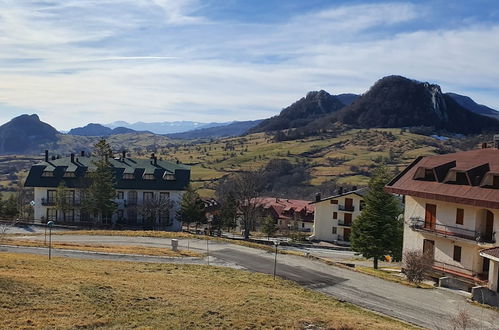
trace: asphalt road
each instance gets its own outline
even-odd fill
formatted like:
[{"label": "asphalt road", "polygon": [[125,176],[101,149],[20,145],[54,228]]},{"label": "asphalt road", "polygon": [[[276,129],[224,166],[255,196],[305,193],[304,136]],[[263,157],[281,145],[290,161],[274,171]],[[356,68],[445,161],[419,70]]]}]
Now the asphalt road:
[{"label": "asphalt road", "polygon": [[[467,303],[464,296],[453,291],[440,289],[418,289],[387,281],[338,267],[330,266],[316,260],[290,255],[278,255],[277,275],[283,278],[292,280],[306,287],[377,312],[391,316],[423,327],[435,329],[447,329],[452,328],[451,318],[463,309],[471,316],[472,326],[468,329],[499,329],[499,313]],[[273,274],[274,254],[261,250],[231,244],[209,241],[210,264],[228,267],[244,268],[250,271]],[[171,244],[169,239],[137,237],[103,236],[55,235],[52,240],[57,241],[151,246],[168,248]],[[135,256],[126,257],[99,253],[89,253],[65,251],[58,251],[54,254],[68,257],[150,262],[206,263],[206,260],[177,260],[177,258],[166,258]],[[206,252],[206,241],[180,239],[178,245]],[[23,248],[18,252],[42,253],[40,248],[36,251]],[[16,248],[7,248],[12,252]],[[43,239],[42,236],[34,239]]]}]

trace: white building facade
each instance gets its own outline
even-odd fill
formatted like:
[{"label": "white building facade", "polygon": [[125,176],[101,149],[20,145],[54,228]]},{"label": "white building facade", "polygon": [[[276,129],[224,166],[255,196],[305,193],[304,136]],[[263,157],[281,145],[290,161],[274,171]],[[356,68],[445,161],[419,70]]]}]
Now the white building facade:
[{"label": "white building facade", "polygon": [[[85,191],[91,183],[88,174],[95,169],[94,159],[90,157],[85,157],[83,152],[78,159],[74,154],[70,157],[55,159],[49,159],[47,151],[45,162],[34,165],[31,169],[26,181],[26,187],[34,187],[34,219],[44,222],[51,220],[57,223],[80,226],[105,226],[115,228],[133,228],[160,229],[172,231],[181,231],[181,224],[176,215],[184,192],[190,182],[190,171],[188,167],[157,159],[153,154],[150,159],[127,158],[124,153],[121,157],[110,160],[110,164],[114,170],[116,195],[114,201],[117,207],[113,214],[105,215],[86,210],[83,206]],[[65,208],[61,209],[57,202],[58,190],[61,183],[64,183]]]},{"label": "white building facade", "polygon": [[361,189],[340,194],[322,199],[319,194],[313,203],[315,207],[313,231],[311,239],[322,241],[333,242],[338,244],[349,245],[350,241],[351,227],[353,222],[360,214],[365,205],[363,197],[366,189]]},{"label": "white building facade", "polygon": [[499,150],[495,148],[485,148],[475,150],[443,155],[418,158],[398,176],[385,187],[387,191],[405,196],[403,251],[422,251],[431,257],[433,261],[431,276],[439,278],[441,283],[449,283],[458,288],[470,290],[474,287],[487,287],[492,296],[499,298],[498,292],[499,274],[499,258],[494,257],[497,250],[499,256],[499,247],[497,243],[499,228]]}]

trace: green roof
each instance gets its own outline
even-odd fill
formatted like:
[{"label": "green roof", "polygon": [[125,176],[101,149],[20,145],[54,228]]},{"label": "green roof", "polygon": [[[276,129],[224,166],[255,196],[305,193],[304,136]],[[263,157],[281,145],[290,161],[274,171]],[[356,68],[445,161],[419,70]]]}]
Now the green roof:
[{"label": "green roof", "polygon": [[[156,159],[126,158],[108,159],[115,171],[116,189],[140,189],[163,190],[182,190],[186,188],[190,180],[190,167],[165,160]],[[53,160],[49,160],[33,165],[28,175],[25,185],[29,187],[57,187],[61,181],[65,182],[66,186],[78,188],[89,184],[88,178],[85,173],[94,171],[96,167],[95,162],[99,159],[95,157],[66,157]],[[153,180],[143,180],[143,174],[155,175]],[[122,174],[134,174],[134,179],[124,179]],[[173,180],[165,180],[165,174],[172,174],[176,178]],[[64,177],[65,172],[74,172],[76,177]],[[50,172],[54,174],[50,176],[43,176],[43,172]]]}]

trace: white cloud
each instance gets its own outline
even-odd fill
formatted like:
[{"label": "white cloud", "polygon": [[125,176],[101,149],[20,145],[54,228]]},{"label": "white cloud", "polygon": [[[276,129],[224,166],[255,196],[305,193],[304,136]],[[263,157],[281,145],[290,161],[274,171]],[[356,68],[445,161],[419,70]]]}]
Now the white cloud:
[{"label": "white cloud", "polygon": [[[334,93],[349,92],[362,93],[378,79],[387,74],[402,74],[413,78],[440,83],[444,90],[467,94],[488,105],[499,107],[499,73],[495,58],[499,50],[499,26],[474,25],[452,30],[409,29],[405,32],[394,33],[400,25],[414,22],[426,13],[423,7],[399,3],[347,6],[303,14],[279,23],[238,23],[231,20],[215,21],[201,15],[203,6],[200,1],[148,0],[99,1],[59,0],[43,6],[34,1],[0,1],[0,91],[0,103],[7,107],[39,110],[43,119],[63,130],[89,122],[186,120],[209,121],[244,120],[271,116],[309,91],[322,88]],[[471,88],[488,88],[494,90],[498,96]],[[0,114],[1,121],[10,120],[10,114]]]}]

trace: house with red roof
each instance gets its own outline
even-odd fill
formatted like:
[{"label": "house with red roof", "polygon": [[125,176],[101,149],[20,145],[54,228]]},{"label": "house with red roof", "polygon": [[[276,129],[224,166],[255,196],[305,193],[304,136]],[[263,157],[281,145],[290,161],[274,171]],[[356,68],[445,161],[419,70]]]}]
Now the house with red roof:
[{"label": "house with red roof", "polygon": [[260,210],[260,217],[264,217],[269,216],[273,218],[279,229],[283,231],[287,230],[296,229],[300,231],[307,232],[312,231],[314,219],[314,214],[315,206],[310,204],[310,201],[289,199],[270,197],[263,197],[258,199],[257,203]]},{"label": "house with red roof", "polygon": [[499,136],[495,136],[495,145],[492,149],[485,144],[480,149],[435,156],[419,157],[385,187],[386,191],[405,196],[404,229],[404,251],[415,250],[425,251],[433,260],[432,276],[443,277],[443,283],[469,289],[478,285],[486,286],[499,297],[499,247],[497,243],[499,228]]}]

